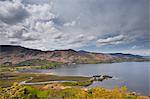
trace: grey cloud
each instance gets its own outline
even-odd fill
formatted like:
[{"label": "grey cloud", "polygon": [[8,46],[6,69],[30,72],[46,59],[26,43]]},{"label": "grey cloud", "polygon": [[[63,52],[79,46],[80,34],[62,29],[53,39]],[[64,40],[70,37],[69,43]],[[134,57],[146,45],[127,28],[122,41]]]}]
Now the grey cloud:
[{"label": "grey cloud", "polygon": [[16,3],[8,1],[3,1],[5,2],[0,1],[0,6],[1,4],[0,9],[0,20],[5,23],[8,24],[14,25],[15,24],[19,22],[21,22],[29,16],[29,14],[23,6],[24,5],[19,4],[21,3]]},{"label": "grey cloud", "polygon": [[24,41],[32,41],[39,40],[39,38],[31,37],[27,37],[22,40]]},{"label": "grey cloud", "polygon": [[41,5],[46,3],[50,4],[51,2],[51,0],[22,0],[22,3],[27,4],[32,4],[30,5],[37,4],[37,5],[41,4]]},{"label": "grey cloud", "polygon": [[30,15],[29,14],[23,6],[22,4],[9,1],[0,1],[0,6],[1,4],[0,9],[0,20],[5,23],[14,25],[15,24],[19,22],[21,22],[26,18]]},{"label": "grey cloud", "polygon": [[23,29],[19,29],[21,30],[17,30],[11,35],[7,37],[10,38],[16,38],[20,39],[23,38],[23,33],[27,30]]},{"label": "grey cloud", "polygon": [[[122,34],[126,33],[132,35],[137,35],[139,34],[139,30],[137,28],[144,28],[149,25],[146,23],[148,19],[147,11],[148,7],[147,4],[148,0],[140,1],[142,0],[112,0],[114,1],[110,0],[79,0],[73,1],[65,0],[61,0],[61,3],[59,0],[55,0],[54,3],[54,9],[53,7],[54,13],[58,14],[61,20],[68,22],[70,22],[79,17],[80,24],[76,25],[76,28],[80,28],[81,30],[86,31],[86,30],[93,33],[93,35],[99,36],[100,35],[105,35],[106,33],[110,33],[118,31]],[[135,31],[134,33],[128,33],[129,30],[133,29],[136,28]],[[69,2],[69,6],[68,4]]]},{"label": "grey cloud", "polygon": [[18,42],[14,41],[10,41],[10,44],[21,44]]},{"label": "grey cloud", "polygon": [[55,34],[53,38],[56,40],[61,40],[59,39],[63,38],[63,34],[61,33],[60,33],[56,35]]},{"label": "grey cloud", "polygon": [[[19,43],[23,41],[32,41],[39,40],[38,36],[37,35],[35,36],[32,35],[26,36],[23,35],[25,34],[29,31],[27,29],[23,28],[19,30],[15,30],[15,32],[10,35],[8,35],[8,38],[12,39],[10,40],[16,39],[20,42],[17,43]],[[11,45],[13,43],[14,44],[18,42],[16,41],[11,41]],[[12,32],[13,32],[13,31],[12,30]]]},{"label": "grey cloud", "polygon": [[71,39],[73,40],[68,43],[71,44],[75,44],[82,43],[87,40],[85,38],[84,36],[79,36],[75,39]]},{"label": "grey cloud", "polygon": [[127,37],[123,35],[117,35],[119,36],[109,37],[111,38],[101,39],[97,40],[97,46],[111,45],[120,44],[121,43],[125,43],[127,41]]},{"label": "grey cloud", "polygon": [[[112,45],[121,44],[126,42],[126,44],[130,42],[130,44],[134,44],[145,39],[147,42],[149,38],[148,23],[149,25],[148,18],[149,18],[148,13],[148,0],[13,0],[13,2],[7,0],[8,5],[5,4],[6,7],[3,6],[3,10],[0,13],[0,34],[4,34],[0,38],[7,38],[3,43],[8,42],[12,43],[13,42],[17,42],[24,46],[32,48],[43,49],[45,50],[50,48],[55,49],[78,48],[82,48],[86,46],[94,46],[96,45],[100,47],[103,45]],[[21,30],[25,26],[25,31]],[[13,6],[17,4],[19,6]],[[142,45],[140,42],[139,45],[138,46]],[[1,3],[5,1],[0,1]]]},{"label": "grey cloud", "polygon": [[1,1],[14,1],[12,0],[0,0]]},{"label": "grey cloud", "polygon": [[8,13],[12,15],[11,16],[7,15],[9,16],[3,16],[1,13],[0,18],[3,22],[4,22],[8,24],[15,24],[22,21],[27,17],[28,17],[29,14],[26,12],[27,11],[21,8],[17,8],[19,9],[15,11],[10,11],[14,13]]}]

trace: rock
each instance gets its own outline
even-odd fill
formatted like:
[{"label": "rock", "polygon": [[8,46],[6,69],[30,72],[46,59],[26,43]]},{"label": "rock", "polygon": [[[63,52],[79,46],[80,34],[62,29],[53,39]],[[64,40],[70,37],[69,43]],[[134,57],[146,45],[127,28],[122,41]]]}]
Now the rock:
[{"label": "rock", "polygon": [[92,79],[95,81],[102,81],[106,79],[112,78],[112,76],[106,75],[94,75]]}]

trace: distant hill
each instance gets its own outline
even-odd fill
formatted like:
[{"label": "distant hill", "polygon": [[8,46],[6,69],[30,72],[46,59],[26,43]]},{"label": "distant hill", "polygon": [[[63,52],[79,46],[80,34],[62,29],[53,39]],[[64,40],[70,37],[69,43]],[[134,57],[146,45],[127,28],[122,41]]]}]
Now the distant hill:
[{"label": "distant hill", "polygon": [[76,51],[71,49],[61,50],[47,51],[43,51],[35,49],[31,49],[19,46],[7,45],[0,45],[0,64],[3,65],[27,65],[25,64],[32,65],[39,65],[44,64],[49,62],[53,62],[70,63],[89,63],[93,64],[98,63],[106,63],[128,61],[148,61],[150,60],[149,58],[145,58],[141,56],[137,55],[128,54],[116,53],[110,54],[98,53],[83,51]]},{"label": "distant hill", "polygon": [[127,58],[143,58],[143,56],[130,54],[117,53],[111,53],[113,54],[109,54],[115,57],[122,58],[122,57]]}]

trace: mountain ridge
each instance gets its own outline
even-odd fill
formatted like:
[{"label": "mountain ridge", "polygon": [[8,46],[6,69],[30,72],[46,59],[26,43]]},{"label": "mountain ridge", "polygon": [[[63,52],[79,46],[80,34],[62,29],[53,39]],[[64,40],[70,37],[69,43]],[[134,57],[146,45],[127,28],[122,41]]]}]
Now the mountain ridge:
[{"label": "mountain ridge", "polygon": [[56,50],[49,51],[51,50],[46,51],[42,51],[42,50],[26,48],[21,46],[15,45],[0,45],[0,64],[3,64],[9,62],[12,64],[18,64],[25,61],[35,59],[46,60],[52,62],[72,63],[103,63],[112,62],[129,61],[143,61],[148,59],[143,57],[139,55],[126,54],[120,53],[103,53],[89,52],[81,50],[82,51],[76,51],[72,49]]}]

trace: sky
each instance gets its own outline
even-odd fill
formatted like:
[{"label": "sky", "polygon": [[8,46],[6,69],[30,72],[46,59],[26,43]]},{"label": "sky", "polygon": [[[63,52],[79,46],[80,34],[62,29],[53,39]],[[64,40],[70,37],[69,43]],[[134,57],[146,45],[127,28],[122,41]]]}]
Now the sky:
[{"label": "sky", "polygon": [[150,27],[149,22],[150,24],[150,0],[0,0],[0,45],[18,45],[30,48],[44,50],[67,49],[82,50],[94,52],[113,53],[119,52],[122,53],[127,53],[143,55],[150,55],[150,30],[149,32]]}]

